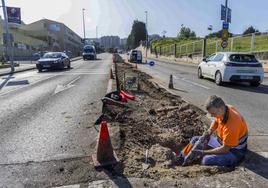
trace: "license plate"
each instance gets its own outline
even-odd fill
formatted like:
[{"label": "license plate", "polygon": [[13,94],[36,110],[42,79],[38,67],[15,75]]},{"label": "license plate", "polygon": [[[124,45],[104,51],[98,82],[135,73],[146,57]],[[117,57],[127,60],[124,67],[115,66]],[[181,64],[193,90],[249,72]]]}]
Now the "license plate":
[{"label": "license plate", "polygon": [[43,65],[44,68],[52,67],[50,65]]},{"label": "license plate", "polygon": [[254,69],[240,69],[236,71],[238,72],[236,73],[255,73],[258,71]]},{"label": "license plate", "polygon": [[253,79],[253,76],[240,76],[241,79],[248,80]]}]

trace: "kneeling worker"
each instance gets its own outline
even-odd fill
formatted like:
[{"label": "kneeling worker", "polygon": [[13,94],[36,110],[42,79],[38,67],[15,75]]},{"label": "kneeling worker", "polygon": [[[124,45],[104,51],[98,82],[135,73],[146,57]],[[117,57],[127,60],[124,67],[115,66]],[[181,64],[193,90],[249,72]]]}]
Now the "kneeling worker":
[{"label": "kneeling worker", "polygon": [[[192,153],[202,159],[202,164],[206,165],[229,166],[234,166],[243,159],[246,153],[247,149],[247,144],[248,132],[247,125],[244,119],[240,114],[233,106],[227,105],[225,103],[221,98],[214,95],[208,98],[206,102],[206,109],[211,115],[214,119],[213,123],[211,124],[210,129],[203,137],[206,138],[205,148],[195,147],[193,146],[196,144],[200,137],[193,137],[190,143],[180,152],[179,161],[184,161],[184,165],[185,164],[188,156]],[[210,136],[217,130],[217,137]]]}]

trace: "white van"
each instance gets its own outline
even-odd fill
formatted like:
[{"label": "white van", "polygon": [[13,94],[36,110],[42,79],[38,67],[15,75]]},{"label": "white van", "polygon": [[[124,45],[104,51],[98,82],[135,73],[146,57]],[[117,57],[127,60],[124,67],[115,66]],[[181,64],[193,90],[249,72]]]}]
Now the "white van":
[{"label": "white van", "polygon": [[129,53],[129,58],[128,58],[130,62],[137,63],[142,63],[142,52],[139,50],[131,50],[130,55]]}]

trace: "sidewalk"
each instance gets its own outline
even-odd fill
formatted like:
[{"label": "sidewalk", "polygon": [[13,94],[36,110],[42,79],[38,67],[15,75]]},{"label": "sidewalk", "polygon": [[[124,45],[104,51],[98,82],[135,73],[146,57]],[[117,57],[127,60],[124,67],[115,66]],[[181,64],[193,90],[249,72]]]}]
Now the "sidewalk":
[{"label": "sidewalk", "polygon": [[[24,71],[36,69],[36,64],[34,63],[32,64],[19,64],[19,66],[16,66],[15,69],[14,73],[22,72]],[[2,76],[7,75],[11,73],[11,68],[2,68],[4,69],[0,69],[0,76]]]},{"label": "sidewalk", "polygon": [[[36,62],[32,61],[21,61],[23,62],[19,62],[19,66],[16,66],[15,69],[14,73],[22,72],[30,70],[36,69]],[[10,74],[11,72],[11,68],[2,68],[4,69],[0,69],[0,76],[4,76]],[[71,62],[76,61],[82,59],[82,57],[78,57],[71,59]]]}]

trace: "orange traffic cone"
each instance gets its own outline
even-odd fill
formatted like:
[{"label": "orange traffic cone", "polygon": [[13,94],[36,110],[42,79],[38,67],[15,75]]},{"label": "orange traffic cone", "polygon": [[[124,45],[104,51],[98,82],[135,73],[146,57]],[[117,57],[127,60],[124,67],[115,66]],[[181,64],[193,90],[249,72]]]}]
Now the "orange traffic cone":
[{"label": "orange traffic cone", "polygon": [[112,68],[110,68],[110,79],[114,79]]},{"label": "orange traffic cone", "polygon": [[110,138],[108,128],[106,120],[101,123],[99,134],[99,139],[97,145],[97,153],[93,155],[92,156],[93,162],[95,167],[101,167],[113,165],[117,163],[118,161],[116,154],[114,153]]}]

